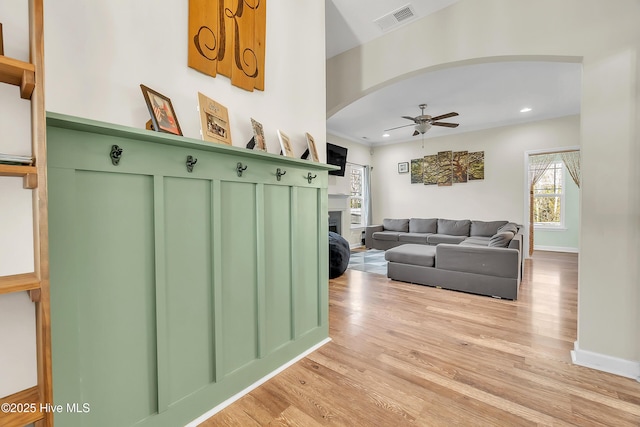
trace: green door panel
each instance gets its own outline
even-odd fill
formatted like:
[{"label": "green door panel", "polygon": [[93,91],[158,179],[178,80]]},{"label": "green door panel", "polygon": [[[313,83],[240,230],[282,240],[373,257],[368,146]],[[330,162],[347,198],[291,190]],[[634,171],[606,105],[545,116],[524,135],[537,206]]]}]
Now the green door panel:
[{"label": "green door panel", "polygon": [[291,266],[290,262],[291,254],[291,191],[289,187],[265,186],[264,195],[264,217],[265,265],[265,324],[266,335],[265,350],[267,354],[288,342],[292,339],[292,317]]},{"label": "green door panel", "polygon": [[222,316],[221,320],[223,330],[222,345],[224,374],[228,374],[255,359],[258,351],[257,304],[257,270],[256,237],[256,185],[251,183],[222,182],[220,198],[221,224],[221,242],[220,251],[222,275]]},{"label": "green door panel", "polygon": [[214,380],[214,363],[212,301],[212,253],[211,230],[212,217],[211,206],[211,182],[207,180],[164,178],[164,214],[165,260],[167,296],[166,309],[168,331],[169,402],[173,403],[208,384]]}]

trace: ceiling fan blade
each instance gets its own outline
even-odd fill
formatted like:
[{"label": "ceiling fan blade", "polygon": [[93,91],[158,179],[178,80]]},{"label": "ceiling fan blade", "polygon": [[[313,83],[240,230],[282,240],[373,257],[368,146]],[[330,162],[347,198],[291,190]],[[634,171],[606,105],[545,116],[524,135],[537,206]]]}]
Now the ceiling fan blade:
[{"label": "ceiling fan blade", "polygon": [[430,123],[434,126],[441,126],[445,127],[454,128],[458,127],[460,125],[458,123],[454,123],[438,122],[432,122],[434,123]]},{"label": "ceiling fan blade", "polygon": [[416,129],[413,134],[412,135],[412,136],[416,136],[420,134]]},{"label": "ceiling fan blade", "polygon": [[384,132],[397,129],[406,127],[411,126],[415,126],[415,124],[407,124],[409,125],[405,125],[397,127],[387,129],[383,130],[386,131]]},{"label": "ceiling fan blade", "polygon": [[432,121],[436,121],[442,119],[458,116],[459,114],[455,112],[450,112],[452,113],[445,114],[440,116],[432,117]]},{"label": "ceiling fan blade", "polygon": [[403,118],[416,122],[416,119],[414,117],[406,116],[400,116]]}]

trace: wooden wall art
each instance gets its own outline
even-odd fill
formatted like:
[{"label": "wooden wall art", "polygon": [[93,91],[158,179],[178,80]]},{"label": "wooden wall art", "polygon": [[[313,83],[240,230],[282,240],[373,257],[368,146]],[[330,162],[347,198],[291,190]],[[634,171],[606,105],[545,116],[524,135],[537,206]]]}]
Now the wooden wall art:
[{"label": "wooden wall art", "polygon": [[265,41],[266,31],[266,0],[189,0],[188,55],[188,66],[213,77],[219,74],[229,77],[233,85],[249,91],[255,89],[264,90]]}]

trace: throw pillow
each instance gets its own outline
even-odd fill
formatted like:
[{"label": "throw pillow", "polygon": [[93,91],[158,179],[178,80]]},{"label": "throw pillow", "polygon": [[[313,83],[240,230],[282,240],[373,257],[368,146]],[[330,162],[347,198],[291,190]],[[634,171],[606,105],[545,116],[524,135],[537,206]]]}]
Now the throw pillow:
[{"label": "throw pillow", "polygon": [[507,247],[515,235],[512,231],[505,231],[504,232],[500,232],[492,236],[489,242],[488,247]]},{"label": "throw pillow", "polygon": [[518,229],[517,224],[510,222],[498,228],[497,233],[508,231],[510,231],[514,233],[514,235],[517,233]]}]

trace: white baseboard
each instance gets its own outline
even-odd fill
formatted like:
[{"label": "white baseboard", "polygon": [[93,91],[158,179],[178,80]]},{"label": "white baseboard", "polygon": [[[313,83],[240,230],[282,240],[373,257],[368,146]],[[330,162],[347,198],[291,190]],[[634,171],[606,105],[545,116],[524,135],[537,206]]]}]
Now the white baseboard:
[{"label": "white baseboard", "polygon": [[534,245],[534,250],[557,252],[575,253],[579,253],[579,248],[569,247],[545,246],[544,246]]},{"label": "white baseboard", "polygon": [[602,371],[629,378],[634,379],[640,382],[640,361],[631,361],[580,349],[577,340],[574,344],[574,350],[571,351],[572,360],[574,364]]},{"label": "white baseboard", "polygon": [[218,405],[196,419],[188,423],[185,427],[196,427],[200,424],[236,401],[286,369],[332,340],[329,337],[302,353],[296,357],[265,376],[233,396]]}]

